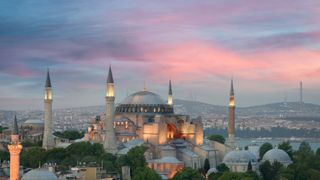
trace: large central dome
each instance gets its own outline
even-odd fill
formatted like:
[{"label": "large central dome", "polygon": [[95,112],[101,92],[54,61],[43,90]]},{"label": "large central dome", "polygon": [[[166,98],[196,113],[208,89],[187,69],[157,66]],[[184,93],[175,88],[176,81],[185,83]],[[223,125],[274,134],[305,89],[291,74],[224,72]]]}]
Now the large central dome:
[{"label": "large central dome", "polygon": [[158,95],[152,92],[146,91],[139,91],[129,96],[122,101],[119,106],[116,107],[116,112],[119,113],[137,113],[160,114],[158,113],[165,114],[169,114],[173,113],[173,107],[169,105]]},{"label": "large central dome", "polygon": [[152,104],[155,105],[166,104],[164,100],[158,95],[154,93],[147,91],[140,91],[131,95],[126,98],[125,99],[121,104],[125,104],[140,105]]}]

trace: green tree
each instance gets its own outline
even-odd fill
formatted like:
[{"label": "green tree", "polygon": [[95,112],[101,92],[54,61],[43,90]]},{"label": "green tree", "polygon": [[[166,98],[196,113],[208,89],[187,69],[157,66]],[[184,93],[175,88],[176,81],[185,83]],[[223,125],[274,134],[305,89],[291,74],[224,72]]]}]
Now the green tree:
[{"label": "green tree", "polygon": [[272,171],[274,175],[274,179],[280,171],[283,166],[280,162],[276,161],[272,164]]},{"label": "green tree", "polygon": [[42,145],[42,141],[38,142],[34,142],[33,144],[33,142],[25,141],[23,142],[22,143],[22,144],[24,148],[28,147],[32,147],[36,146],[41,147]]},{"label": "green tree", "polygon": [[88,155],[99,156],[104,153],[104,150],[102,144],[98,143],[91,144],[90,142],[76,142],[78,143],[73,143],[69,146],[66,149],[68,155],[71,156],[73,155],[81,157],[88,156]]},{"label": "green tree", "polygon": [[4,161],[2,160],[7,160],[7,162],[10,158],[10,155],[8,151],[2,151],[1,149],[0,154],[0,159],[1,161],[0,162]]},{"label": "green tree", "polygon": [[59,163],[61,162],[66,158],[67,154],[66,150],[63,148],[52,148],[54,149],[47,150],[45,153],[45,154],[44,158],[46,162],[51,162],[60,164]]},{"label": "green tree", "polygon": [[297,152],[299,153],[306,154],[313,154],[313,152],[309,143],[305,141],[301,142],[301,143]]},{"label": "green tree", "polygon": [[319,156],[320,156],[320,149],[319,147],[316,151],[316,155]]},{"label": "green tree", "polygon": [[288,154],[291,159],[293,158],[293,151],[292,146],[291,146],[289,141],[284,141],[286,142],[282,142],[282,143],[278,145],[278,148],[283,150]]},{"label": "green tree", "polygon": [[123,155],[119,156],[116,160],[115,164],[117,168],[119,171],[119,172],[121,171],[121,167],[124,166],[130,166],[130,164],[129,159],[127,155]]},{"label": "green tree", "polygon": [[311,180],[319,180],[320,178],[320,171],[314,170],[315,169],[310,169],[307,171],[308,177],[308,179]]},{"label": "green tree", "polygon": [[115,172],[116,170],[116,163],[117,157],[110,153],[104,153],[98,158],[100,161],[101,165],[103,165],[103,168],[109,172]]},{"label": "green tree", "polygon": [[72,140],[74,140],[82,138],[85,135],[82,133],[77,131],[71,130],[66,130],[68,131],[60,132],[54,132],[54,135],[61,138]]},{"label": "green tree", "polygon": [[276,177],[283,167],[284,166],[280,163],[276,161],[272,164],[268,161],[266,161],[262,163],[259,167],[259,169],[262,175],[264,180],[271,180],[276,179]]},{"label": "green tree", "polygon": [[265,153],[273,148],[272,144],[271,144],[267,142],[263,144],[262,145],[259,150],[259,155],[261,160],[262,158]]},{"label": "green tree", "polygon": [[46,153],[45,149],[38,147],[32,147],[32,148],[22,151],[21,156],[21,163],[24,167],[29,168],[35,168],[39,166],[39,164],[43,164],[45,160],[45,157]]},{"label": "green tree", "polygon": [[272,169],[272,166],[269,161],[266,161],[262,163],[259,167],[259,169],[264,180],[272,180],[275,175]]},{"label": "green tree", "polygon": [[223,144],[225,143],[225,139],[222,135],[212,134],[213,135],[209,135],[207,138],[207,139],[212,141],[216,141]]},{"label": "green tree", "polygon": [[4,127],[0,126],[0,133],[4,132],[2,131],[9,128],[8,127]]},{"label": "green tree", "polygon": [[132,180],[160,180],[162,179],[158,173],[154,170],[148,167],[138,167],[140,168],[136,168],[133,174],[133,176]]},{"label": "green tree", "polygon": [[251,161],[249,161],[247,169],[247,171],[252,171],[252,166]]},{"label": "green tree", "polygon": [[242,180],[240,179],[244,178],[244,174],[243,173],[233,172],[226,172],[222,174],[223,175],[218,178],[220,180]]},{"label": "green tree", "polygon": [[293,180],[294,178],[294,172],[292,168],[287,168],[284,167],[280,168],[276,176],[276,179],[283,180]]},{"label": "green tree", "polygon": [[242,180],[259,180],[260,178],[258,174],[254,171],[248,171],[243,174],[244,178],[243,176]]},{"label": "green tree", "polygon": [[132,169],[133,173],[134,172],[136,168],[143,167],[145,167],[147,163],[146,164],[146,160],[144,154],[147,149],[146,147],[142,146],[138,146],[129,150],[127,154],[127,160],[129,161],[129,165]]},{"label": "green tree", "polygon": [[221,164],[217,166],[217,170],[222,173],[230,171],[229,170],[229,169],[226,165],[225,163],[221,163]]},{"label": "green tree", "polygon": [[187,167],[185,168],[180,171],[178,171],[172,179],[173,180],[204,180],[204,178],[198,171],[193,169],[189,167]]},{"label": "green tree", "polygon": [[207,172],[210,168],[210,163],[208,159],[206,158],[204,162],[204,168],[206,174]]}]

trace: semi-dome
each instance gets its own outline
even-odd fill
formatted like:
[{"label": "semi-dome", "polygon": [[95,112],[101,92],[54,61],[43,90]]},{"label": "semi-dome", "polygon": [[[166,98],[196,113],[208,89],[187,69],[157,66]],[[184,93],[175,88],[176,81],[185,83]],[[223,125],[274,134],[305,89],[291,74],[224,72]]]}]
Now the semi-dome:
[{"label": "semi-dome", "polygon": [[116,113],[148,113],[154,114],[163,113],[161,114],[173,113],[173,108],[172,106],[167,104],[160,96],[152,92],[148,91],[139,91],[129,96],[122,101],[119,106],[116,107]]},{"label": "semi-dome", "polygon": [[224,156],[223,162],[227,164],[234,163],[244,163],[248,164],[250,160],[252,163],[257,162],[257,159],[255,155],[249,151],[245,150],[238,150],[234,151],[231,151]]},{"label": "semi-dome", "polygon": [[272,149],[266,152],[264,155],[262,159],[263,161],[267,161],[267,160],[271,162],[269,163],[272,163],[276,161],[277,161],[283,164],[284,165],[288,165],[292,163],[292,162],[289,156],[284,150],[280,149],[279,149],[275,148],[277,149]]},{"label": "semi-dome", "polygon": [[21,180],[45,180],[43,179],[48,180],[58,180],[58,179],[55,174],[46,169],[42,168],[38,168],[40,169],[35,169],[28,172],[24,175],[23,176]]},{"label": "semi-dome", "polygon": [[125,99],[121,104],[130,104],[134,105],[151,104],[166,104],[164,100],[158,95],[152,92],[146,91],[140,91],[131,95],[126,98]]}]

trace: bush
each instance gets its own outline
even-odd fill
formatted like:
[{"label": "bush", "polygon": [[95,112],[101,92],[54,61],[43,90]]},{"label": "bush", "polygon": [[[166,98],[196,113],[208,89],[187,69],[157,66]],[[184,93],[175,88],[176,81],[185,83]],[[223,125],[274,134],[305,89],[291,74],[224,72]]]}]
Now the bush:
[{"label": "bush", "polygon": [[82,138],[84,135],[83,133],[76,131],[70,130],[66,130],[68,131],[60,132],[54,132],[54,135],[61,138],[72,140],[74,140]]},{"label": "bush", "polygon": [[138,167],[140,168],[136,168],[136,169],[133,174],[134,174],[132,180],[160,180],[162,179],[158,173],[152,169],[148,167]]},{"label": "bush", "polygon": [[210,135],[206,138],[212,141],[216,141],[223,144],[225,143],[225,139],[222,135],[218,135],[215,134],[211,135]]},{"label": "bush", "polygon": [[187,167],[182,170],[177,172],[175,175],[172,179],[173,180],[187,180],[185,179],[192,180],[204,180],[204,177],[202,176],[201,175],[198,171],[193,169],[189,167]]},{"label": "bush", "polygon": [[263,155],[268,151],[272,149],[273,149],[273,148],[272,144],[271,144],[267,142],[265,143],[260,147],[259,152],[260,159],[262,159]]}]

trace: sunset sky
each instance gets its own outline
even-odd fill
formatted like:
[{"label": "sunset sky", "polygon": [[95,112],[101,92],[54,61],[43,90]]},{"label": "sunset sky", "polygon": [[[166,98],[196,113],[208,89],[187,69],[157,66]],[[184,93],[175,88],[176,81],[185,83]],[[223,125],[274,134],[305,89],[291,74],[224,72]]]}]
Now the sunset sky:
[{"label": "sunset sky", "polygon": [[320,98],[320,0],[270,0],[266,1],[248,0],[209,0],[193,1],[189,0],[163,1],[119,1],[111,0],[105,1],[67,0],[55,1],[40,0],[26,1],[0,1],[0,109],[42,109],[46,69],[50,67],[52,84],[54,89],[54,108],[104,105],[104,91],[108,65],[112,65],[116,88],[116,101],[120,102],[129,94],[143,89],[145,83],[148,90],[158,93],[165,99],[168,91],[168,80],[172,78],[174,98],[200,101],[212,104],[227,105],[231,77],[234,77],[236,100],[237,106],[247,106],[284,101],[285,95],[288,101],[297,101],[299,80],[304,82],[304,101],[319,104]]}]

